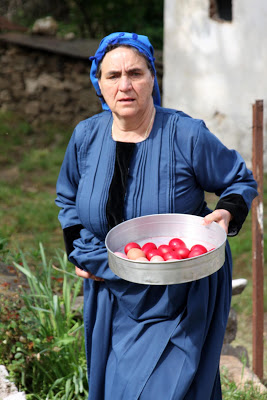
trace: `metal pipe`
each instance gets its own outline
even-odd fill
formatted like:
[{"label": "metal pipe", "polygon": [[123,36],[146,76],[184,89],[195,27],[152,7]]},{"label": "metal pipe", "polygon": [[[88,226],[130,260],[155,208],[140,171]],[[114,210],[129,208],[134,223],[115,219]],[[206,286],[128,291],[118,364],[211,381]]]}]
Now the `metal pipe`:
[{"label": "metal pipe", "polygon": [[264,269],[264,255],[263,250],[264,246],[263,235],[263,100],[257,100],[253,106],[253,129],[252,152],[252,168],[254,177],[258,184],[258,197],[253,200],[252,207],[252,268],[253,290],[253,325],[252,329],[253,343],[253,355],[252,360],[254,373],[262,380],[263,378],[263,354],[264,348],[263,344],[264,326]]}]

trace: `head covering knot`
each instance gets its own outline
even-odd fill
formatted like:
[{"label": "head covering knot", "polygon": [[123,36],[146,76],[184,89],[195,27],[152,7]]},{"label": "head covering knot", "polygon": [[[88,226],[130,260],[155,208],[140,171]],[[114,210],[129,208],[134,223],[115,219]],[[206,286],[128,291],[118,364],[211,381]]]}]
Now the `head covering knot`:
[{"label": "head covering knot", "polygon": [[[106,52],[108,45],[120,44],[135,47],[137,50],[145,55],[149,61],[153,69],[155,77],[154,81],[153,98],[155,105],[160,105],[161,101],[160,92],[156,75],[154,52],[153,46],[151,44],[147,36],[141,35],[134,33],[121,32],[117,32],[109,35],[102,39],[96,52],[95,55],[89,58],[92,63],[90,73],[90,78],[98,96],[101,96],[101,92],[96,75],[97,69],[99,64],[103,58]],[[110,110],[104,99],[101,97],[100,98],[103,110]]]}]

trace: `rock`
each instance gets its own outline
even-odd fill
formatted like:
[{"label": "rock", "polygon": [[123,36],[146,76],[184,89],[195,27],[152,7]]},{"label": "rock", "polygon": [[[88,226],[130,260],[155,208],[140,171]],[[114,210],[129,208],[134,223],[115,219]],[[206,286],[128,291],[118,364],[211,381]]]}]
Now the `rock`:
[{"label": "rock", "polygon": [[226,372],[228,379],[236,384],[239,389],[245,389],[246,384],[253,384],[254,388],[258,390],[261,394],[267,393],[267,388],[263,385],[258,377],[248,368],[242,364],[240,360],[233,356],[227,355],[222,355],[220,361],[220,370]]},{"label": "rock", "polygon": [[39,114],[40,106],[38,101],[37,100],[33,100],[28,102],[25,108],[25,113],[28,115],[37,115]]},{"label": "rock", "polygon": [[58,26],[57,22],[55,21],[53,17],[49,16],[46,16],[48,17],[37,19],[35,22],[32,28],[32,33],[35,34],[53,36],[55,36],[57,32]]},{"label": "rock", "polygon": [[232,280],[232,295],[237,295],[241,294],[247,285],[248,281],[246,279],[240,278],[241,279],[236,279]]},{"label": "rock", "polygon": [[229,314],[226,330],[224,338],[224,343],[230,343],[234,340],[235,340],[237,332],[237,314],[235,310],[231,308]]},{"label": "rock", "polygon": [[8,378],[8,373],[5,367],[6,366],[0,365],[0,399],[3,400],[26,400],[26,396],[25,396],[24,392],[19,392],[13,382],[11,382]]},{"label": "rock", "polygon": [[75,35],[74,32],[69,32],[64,35],[64,39],[70,41],[75,39]]},{"label": "rock", "polygon": [[72,311],[81,312],[82,315],[83,311],[83,306],[84,300],[84,296],[80,295],[82,296],[77,296],[74,303],[72,307]]},{"label": "rock", "polygon": [[224,355],[234,356],[234,357],[238,358],[241,362],[246,364],[247,367],[249,367],[249,359],[248,352],[246,348],[242,346],[238,346],[234,347],[228,343],[225,343],[222,348],[221,354]]},{"label": "rock", "polygon": [[13,394],[7,397],[3,398],[3,400],[26,400],[26,398],[24,394],[25,393],[19,392],[14,394]]}]

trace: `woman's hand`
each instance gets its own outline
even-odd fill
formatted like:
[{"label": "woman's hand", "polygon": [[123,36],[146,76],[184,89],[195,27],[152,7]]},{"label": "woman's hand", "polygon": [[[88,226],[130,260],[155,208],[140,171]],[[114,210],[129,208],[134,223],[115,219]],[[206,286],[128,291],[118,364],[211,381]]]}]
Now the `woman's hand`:
[{"label": "woman's hand", "polygon": [[228,230],[229,224],[232,218],[233,218],[232,214],[228,211],[224,209],[218,209],[216,210],[204,217],[203,224],[206,225],[207,225],[214,221],[215,222],[216,222],[225,230],[226,234],[228,234]]},{"label": "woman's hand", "polygon": [[88,279],[92,279],[96,281],[103,281],[105,280],[101,278],[94,275],[88,271],[89,272],[82,270],[76,266],[75,267],[75,272],[77,276]]}]

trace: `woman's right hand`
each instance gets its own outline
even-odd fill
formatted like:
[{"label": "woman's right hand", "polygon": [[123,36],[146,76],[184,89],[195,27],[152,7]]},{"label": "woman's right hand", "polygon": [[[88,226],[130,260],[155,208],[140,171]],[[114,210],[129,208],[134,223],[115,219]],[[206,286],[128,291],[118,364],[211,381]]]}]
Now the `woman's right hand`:
[{"label": "woman's right hand", "polygon": [[104,281],[104,279],[96,276],[89,272],[90,271],[85,271],[81,269],[76,266],[75,267],[75,272],[77,276],[87,279],[92,279],[96,281]]}]

